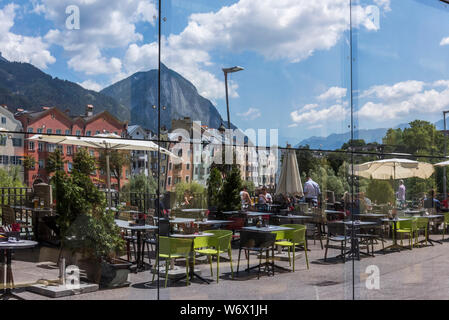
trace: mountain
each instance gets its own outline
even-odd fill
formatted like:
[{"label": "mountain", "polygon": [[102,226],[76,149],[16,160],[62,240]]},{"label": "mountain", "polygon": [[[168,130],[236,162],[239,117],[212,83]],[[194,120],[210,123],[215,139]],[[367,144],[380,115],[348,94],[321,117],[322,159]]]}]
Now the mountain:
[{"label": "mountain", "polygon": [[[171,120],[185,117],[189,117],[194,121],[201,121],[201,123],[213,128],[218,128],[222,123],[226,125],[218,111],[210,101],[200,95],[194,85],[179,74],[163,65],[161,65],[161,105],[165,106],[165,110],[161,110],[161,126],[166,126],[169,130],[171,127]],[[139,72],[102,90],[101,93],[115,99],[122,105],[126,106],[131,111],[131,119],[130,123],[137,124],[154,131],[158,128],[157,109],[153,109],[153,105],[157,105],[157,99],[158,95],[157,86],[158,74],[157,70],[152,70],[145,72]]]},{"label": "mountain", "polygon": [[112,98],[91,90],[87,90],[75,83],[65,80],[54,78],[30,64],[25,63],[10,62],[0,56],[0,104],[5,104],[12,110],[20,107],[32,111],[41,110],[42,106],[56,107],[64,111],[68,109],[71,115],[79,115],[84,114],[86,105],[91,104],[95,106],[95,112],[108,111],[120,119],[125,120],[130,120],[130,112],[125,106],[120,104]]},{"label": "mountain", "polygon": [[[311,149],[333,150],[341,148],[342,145],[347,142],[351,139],[351,133],[349,132],[339,134],[332,134],[326,137],[317,137],[315,136],[301,141],[296,147],[309,145]],[[354,131],[354,139],[363,139],[367,143],[374,143],[372,142],[382,143],[382,139],[386,134],[388,130],[387,128],[380,128],[376,129],[362,129]],[[408,124],[400,124],[393,128],[395,129],[399,128],[403,129],[409,126]]]}]

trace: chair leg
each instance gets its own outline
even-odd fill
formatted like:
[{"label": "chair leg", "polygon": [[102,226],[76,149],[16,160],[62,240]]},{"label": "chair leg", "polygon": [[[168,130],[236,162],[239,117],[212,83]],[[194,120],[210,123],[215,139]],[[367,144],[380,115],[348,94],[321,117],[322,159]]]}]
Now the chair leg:
[{"label": "chair leg", "polygon": [[308,256],[307,251],[307,242],[305,242],[304,247],[305,252],[305,256],[307,268],[308,270],[309,268]]},{"label": "chair leg", "polygon": [[228,252],[228,253],[230,261],[231,273],[232,279],[234,279],[233,265],[232,262],[232,252],[230,248]]},{"label": "chair leg", "polygon": [[250,273],[249,267],[250,265],[250,252],[246,250],[244,251],[247,252],[247,272]]},{"label": "chair leg", "polygon": [[209,263],[210,264],[211,278],[213,275],[212,260],[212,256],[210,255],[208,255]]},{"label": "chair leg", "polygon": [[238,262],[237,271],[237,275],[238,277],[239,270],[239,266],[241,253],[241,249],[239,249]]},{"label": "chair leg", "polygon": [[159,257],[157,254],[155,264],[153,269],[153,273],[152,282],[154,282],[154,279],[157,271],[157,267],[159,259]]},{"label": "chair leg", "polygon": [[327,240],[325,248],[325,252],[324,261],[327,261],[327,256],[328,248],[329,240]]},{"label": "chair leg", "polygon": [[262,258],[262,254],[259,255],[259,259],[258,274],[258,279],[260,279],[261,262]]},{"label": "chair leg", "polygon": [[[295,272],[295,259],[296,261],[295,256],[295,245],[293,242],[293,264],[292,262],[293,266],[293,272]],[[290,246],[289,248],[289,261],[290,259]]]},{"label": "chair leg", "polygon": [[[166,264],[165,279],[165,288],[167,287],[168,279],[169,264],[169,260],[171,259],[166,259]],[[188,275],[187,276],[188,278]]]},{"label": "chair leg", "polygon": [[186,285],[189,286],[190,271],[189,268],[189,259],[190,258],[186,257]]},{"label": "chair leg", "polygon": [[217,257],[217,284],[219,281],[219,269],[220,259],[220,255],[218,252]]}]

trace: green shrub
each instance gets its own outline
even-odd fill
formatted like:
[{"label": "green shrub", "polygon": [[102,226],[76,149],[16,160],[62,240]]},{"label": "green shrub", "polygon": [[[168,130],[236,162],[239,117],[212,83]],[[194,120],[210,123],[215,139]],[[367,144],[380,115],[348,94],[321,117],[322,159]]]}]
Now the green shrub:
[{"label": "green shrub", "polygon": [[394,204],[395,202],[395,194],[390,181],[380,180],[371,180],[368,185],[366,195],[370,200],[379,204],[385,204],[389,203]]}]

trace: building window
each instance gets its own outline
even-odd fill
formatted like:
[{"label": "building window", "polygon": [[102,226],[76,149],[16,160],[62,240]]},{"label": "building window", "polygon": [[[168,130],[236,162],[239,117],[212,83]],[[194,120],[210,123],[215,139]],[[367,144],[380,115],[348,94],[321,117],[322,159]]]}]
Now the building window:
[{"label": "building window", "polygon": [[96,135],[100,134],[100,131],[98,129],[96,132]]},{"label": "building window", "polygon": [[170,186],[171,184],[171,177],[168,177],[167,181],[167,185]]},{"label": "building window", "polygon": [[45,150],[45,143],[41,142],[39,142],[38,145],[38,151],[40,152],[44,152]]},{"label": "building window", "polygon": [[55,150],[55,144],[47,144],[47,151],[50,152],[54,152]]},{"label": "building window", "polygon": [[14,147],[22,147],[22,139],[20,138],[12,138],[12,142]]},{"label": "building window", "polygon": [[70,135],[70,130],[65,130],[65,135]]},{"label": "building window", "polygon": [[189,176],[186,176],[185,180],[186,178],[186,183],[189,183]]},{"label": "building window", "polygon": [[56,132],[56,134],[61,135],[62,134],[62,130],[61,129],[57,129]]},{"label": "building window", "polygon": [[52,134],[52,129],[47,129],[46,133],[47,131],[47,134]]},{"label": "building window", "polygon": [[182,150],[181,148],[178,152],[178,157],[182,157]]},{"label": "building window", "polygon": [[11,156],[10,159],[10,163],[13,165],[22,165],[22,161],[21,157],[17,156]]},{"label": "building window", "polygon": [[94,151],[92,150],[89,151],[90,155],[90,156],[94,157],[95,155]]},{"label": "building window", "polygon": [[57,145],[56,148],[60,150],[61,154],[63,154],[63,146],[61,145]]},{"label": "building window", "polygon": [[73,146],[67,146],[67,155],[72,155],[73,153]]},{"label": "building window", "polygon": [[87,131],[86,134],[86,136],[91,136],[91,131]]},{"label": "building window", "polygon": [[39,134],[43,133],[43,129],[42,128],[38,128],[37,131],[38,135]]},{"label": "building window", "polygon": [[170,161],[169,166],[169,170],[172,170],[172,163]]},{"label": "building window", "polygon": [[33,128],[28,128],[27,131],[29,133],[33,133]]},{"label": "building window", "polygon": [[80,130],[76,130],[76,135],[79,136],[81,135],[81,131]]},{"label": "building window", "polygon": [[4,155],[0,155],[0,164],[8,165],[8,156]]},{"label": "building window", "polygon": [[7,136],[5,135],[1,135],[0,138],[0,146],[6,146]]},{"label": "building window", "polygon": [[1,123],[4,124],[6,124],[6,117],[2,117],[1,119]]},{"label": "building window", "polygon": [[28,148],[29,151],[34,151],[35,146],[34,141],[29,141]]},{"label": "building window", "polygon": [[189,170],[190,170],[190,163],[187,163],[186,165],[186,169]]},{"label": "building window", "polygon": [[45,166],[45,161],[41,159],[42,160],[38,160],[39,169],[43,169]]},{"label": "building window", "polygon": [[68,172],[71,172],[73,168],[73,164],[70,162],[68,162]]},{"label": "building window", "polygon": [[165,173],[166,171],[166,167],[164,166],[162,166],[161,171],[161,173]]}]

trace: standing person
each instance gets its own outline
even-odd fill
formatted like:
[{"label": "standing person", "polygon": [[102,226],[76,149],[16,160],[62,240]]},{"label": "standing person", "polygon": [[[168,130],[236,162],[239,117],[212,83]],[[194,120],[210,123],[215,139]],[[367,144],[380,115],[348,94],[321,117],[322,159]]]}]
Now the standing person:
[{"label": "standing person", "polygon": [[266,189],[264,188],[263,187],[260,193],[259,192],[258,204],[266,204],[267,202],[266,193]]},{"label": "standing person", "polygon": [[397,198],[400,204],[400,207],[403,208],[405,207],[406,201],[406,188],[403,180],[400,180],[400,184],[398,190],[396,194],[397,194]]},{"label": "standing person", "polygon": [[242,205],[242,209],[247,209],[252,203],[251,198],[247,190],[247,188],[248,187],[244,186],[242,191],[240,193],[241,201]]},{"label": "standing person", "polygon": [[321,193],[319,185],[315,181],[314,182],[310,176],[308,176],[307,181],[304,185],[304,191],[306,202],[306,203],[310,203],[317,207],[318,204],[318,197]]},{"label": "standing person", "polygon": [[268,190],[265,190],[265,196],[268,204],[272,204],[273,203],[273,199],[271,194],[266,191]]}]

